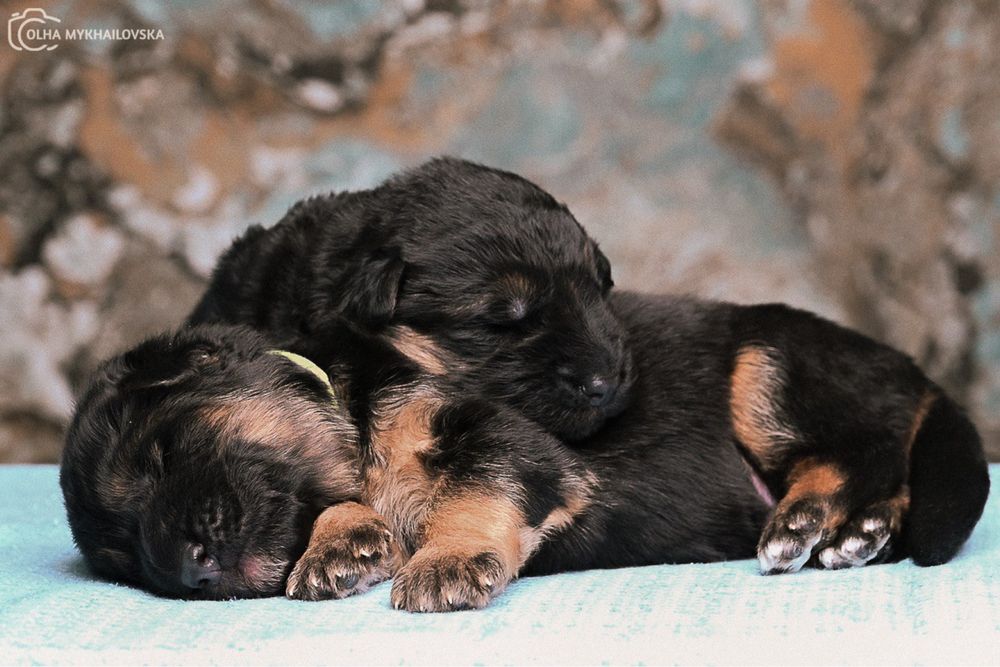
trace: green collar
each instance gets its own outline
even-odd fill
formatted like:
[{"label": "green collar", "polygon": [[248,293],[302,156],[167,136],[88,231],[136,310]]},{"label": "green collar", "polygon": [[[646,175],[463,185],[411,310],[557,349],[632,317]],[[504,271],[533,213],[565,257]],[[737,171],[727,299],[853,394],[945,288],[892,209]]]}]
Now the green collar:
[{"label": "green collar", "polygon": [[316,364],[304,356],[285,350],[270,350],[269,353],[286,358],[313,374],[326,386],[330,394],[331,398],[336,398],[336,394],[326,373]]}]

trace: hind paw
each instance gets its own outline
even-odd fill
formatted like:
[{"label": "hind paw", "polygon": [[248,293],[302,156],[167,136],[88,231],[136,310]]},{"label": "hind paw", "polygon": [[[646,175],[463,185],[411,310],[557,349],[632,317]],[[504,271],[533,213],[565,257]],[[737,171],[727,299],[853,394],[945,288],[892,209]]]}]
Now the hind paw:
[{"label": "hind paw", "polygon": [[807,564],[824,569],[842,569],[886,561],[892,555],[894,538],[898,536],[907,499],[905,492],[893,498],[873,504],[853,514],[849,521],[843,522],[843,513],[832,509],[828,499],[808,499],[797,501],[784,510],[779,510],[765,528],[758,546],[758,558],[762,574],[794,573]]},{"label": "hind paw", "polygon": [[816,561],[817,566],[827,569],[839,569],[863,566],[867,564],[884,560],[892,553],[892,537],[898,528],[899,518],[891,500],[864,509],[840,529],[832,543],[817,554]]},{"label": "hind paw", "polygon": [[817,546],[824,542],[829,535],[830,511],[826,503],[817,499],[806,499],[794,503],[786,509],[776,512],[764,530],[758,545],[758,560],[762,574],[774,574],[798,571],[808,562]]}]

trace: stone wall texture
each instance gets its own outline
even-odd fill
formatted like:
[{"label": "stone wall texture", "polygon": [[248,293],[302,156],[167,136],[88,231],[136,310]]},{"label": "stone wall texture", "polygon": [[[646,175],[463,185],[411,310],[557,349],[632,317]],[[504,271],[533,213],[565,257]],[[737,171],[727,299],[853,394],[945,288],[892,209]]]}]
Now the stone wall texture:
[{"label": "stone wall texture", "polygon": [[63,40],[53,51],[18,51],[0,42],[0,461],[55,461],[73,399],[98,361],[151,333],[177,326],[195,302],[218,254],[250,223],[275,223],[290,203],[313,192],[364,187],[434,154],[455,154],[523,173],[564,200],[609,253],[620,286],[655,292],[684,292],[745,302],[780,300],[811,309],[905,350],[968,407],[986,437],[992,458],[1000,460],[1000,53],[1000,4],[990,0],[536,0],[261,1],[38,0],[4,4],[4,13],[44,6],[64,27],[149,28],[162,31],[164,40]]}]

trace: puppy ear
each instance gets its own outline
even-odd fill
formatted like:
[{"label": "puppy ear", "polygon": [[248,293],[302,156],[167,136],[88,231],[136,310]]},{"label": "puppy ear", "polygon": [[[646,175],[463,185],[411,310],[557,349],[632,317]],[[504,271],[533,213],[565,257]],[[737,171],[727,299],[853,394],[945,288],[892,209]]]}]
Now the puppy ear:
[{"label": "puppy ear", "polygon": [[355,321],[370,325],[384,324],[389,321],[394,314],[405,267],[398,248],[384,248],[349,266],[346,271],[345,278],[339,287],[340,293],[341,312]]},{"label": "puppy ear", "polygon": [[218,358],[212,351],[205,349],[190,349],[179,352],[161,349],[159,354],[144,354],[145,350],[140,347],[129,352],[123,358],[125,367],[129,369],[120,384],[122,389],[132,391],[178,385],[196,376],[200,370],[217,362]]},{"label": "puppy ear", "polygon": [[595,242],[594,246],[595,261],[598,277],[602,286],[602,290],[606,293],[615,285],[611,272],[611,264]]}]

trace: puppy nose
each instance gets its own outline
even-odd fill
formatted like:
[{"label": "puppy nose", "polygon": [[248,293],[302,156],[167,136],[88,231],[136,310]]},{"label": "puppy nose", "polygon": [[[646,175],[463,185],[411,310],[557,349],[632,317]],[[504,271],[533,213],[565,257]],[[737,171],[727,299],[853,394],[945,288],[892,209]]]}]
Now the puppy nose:
[{"label": "puppy nose", "polygon": [[581,390],[589,400],[591,406],[596,407],[602,407],[611,402],[615,395],[617,388],[617,384],[600,375],[594,375],[587,379],[580,387]]},{"label": "puppy nose", "polygon": [[221,577],[221,570],[216,559],[209,555],[202,544],[190,543],[185,547],[182,558],[180,579],[182,583],[189,588],[196,589],[201,589],[218,582]]}]

